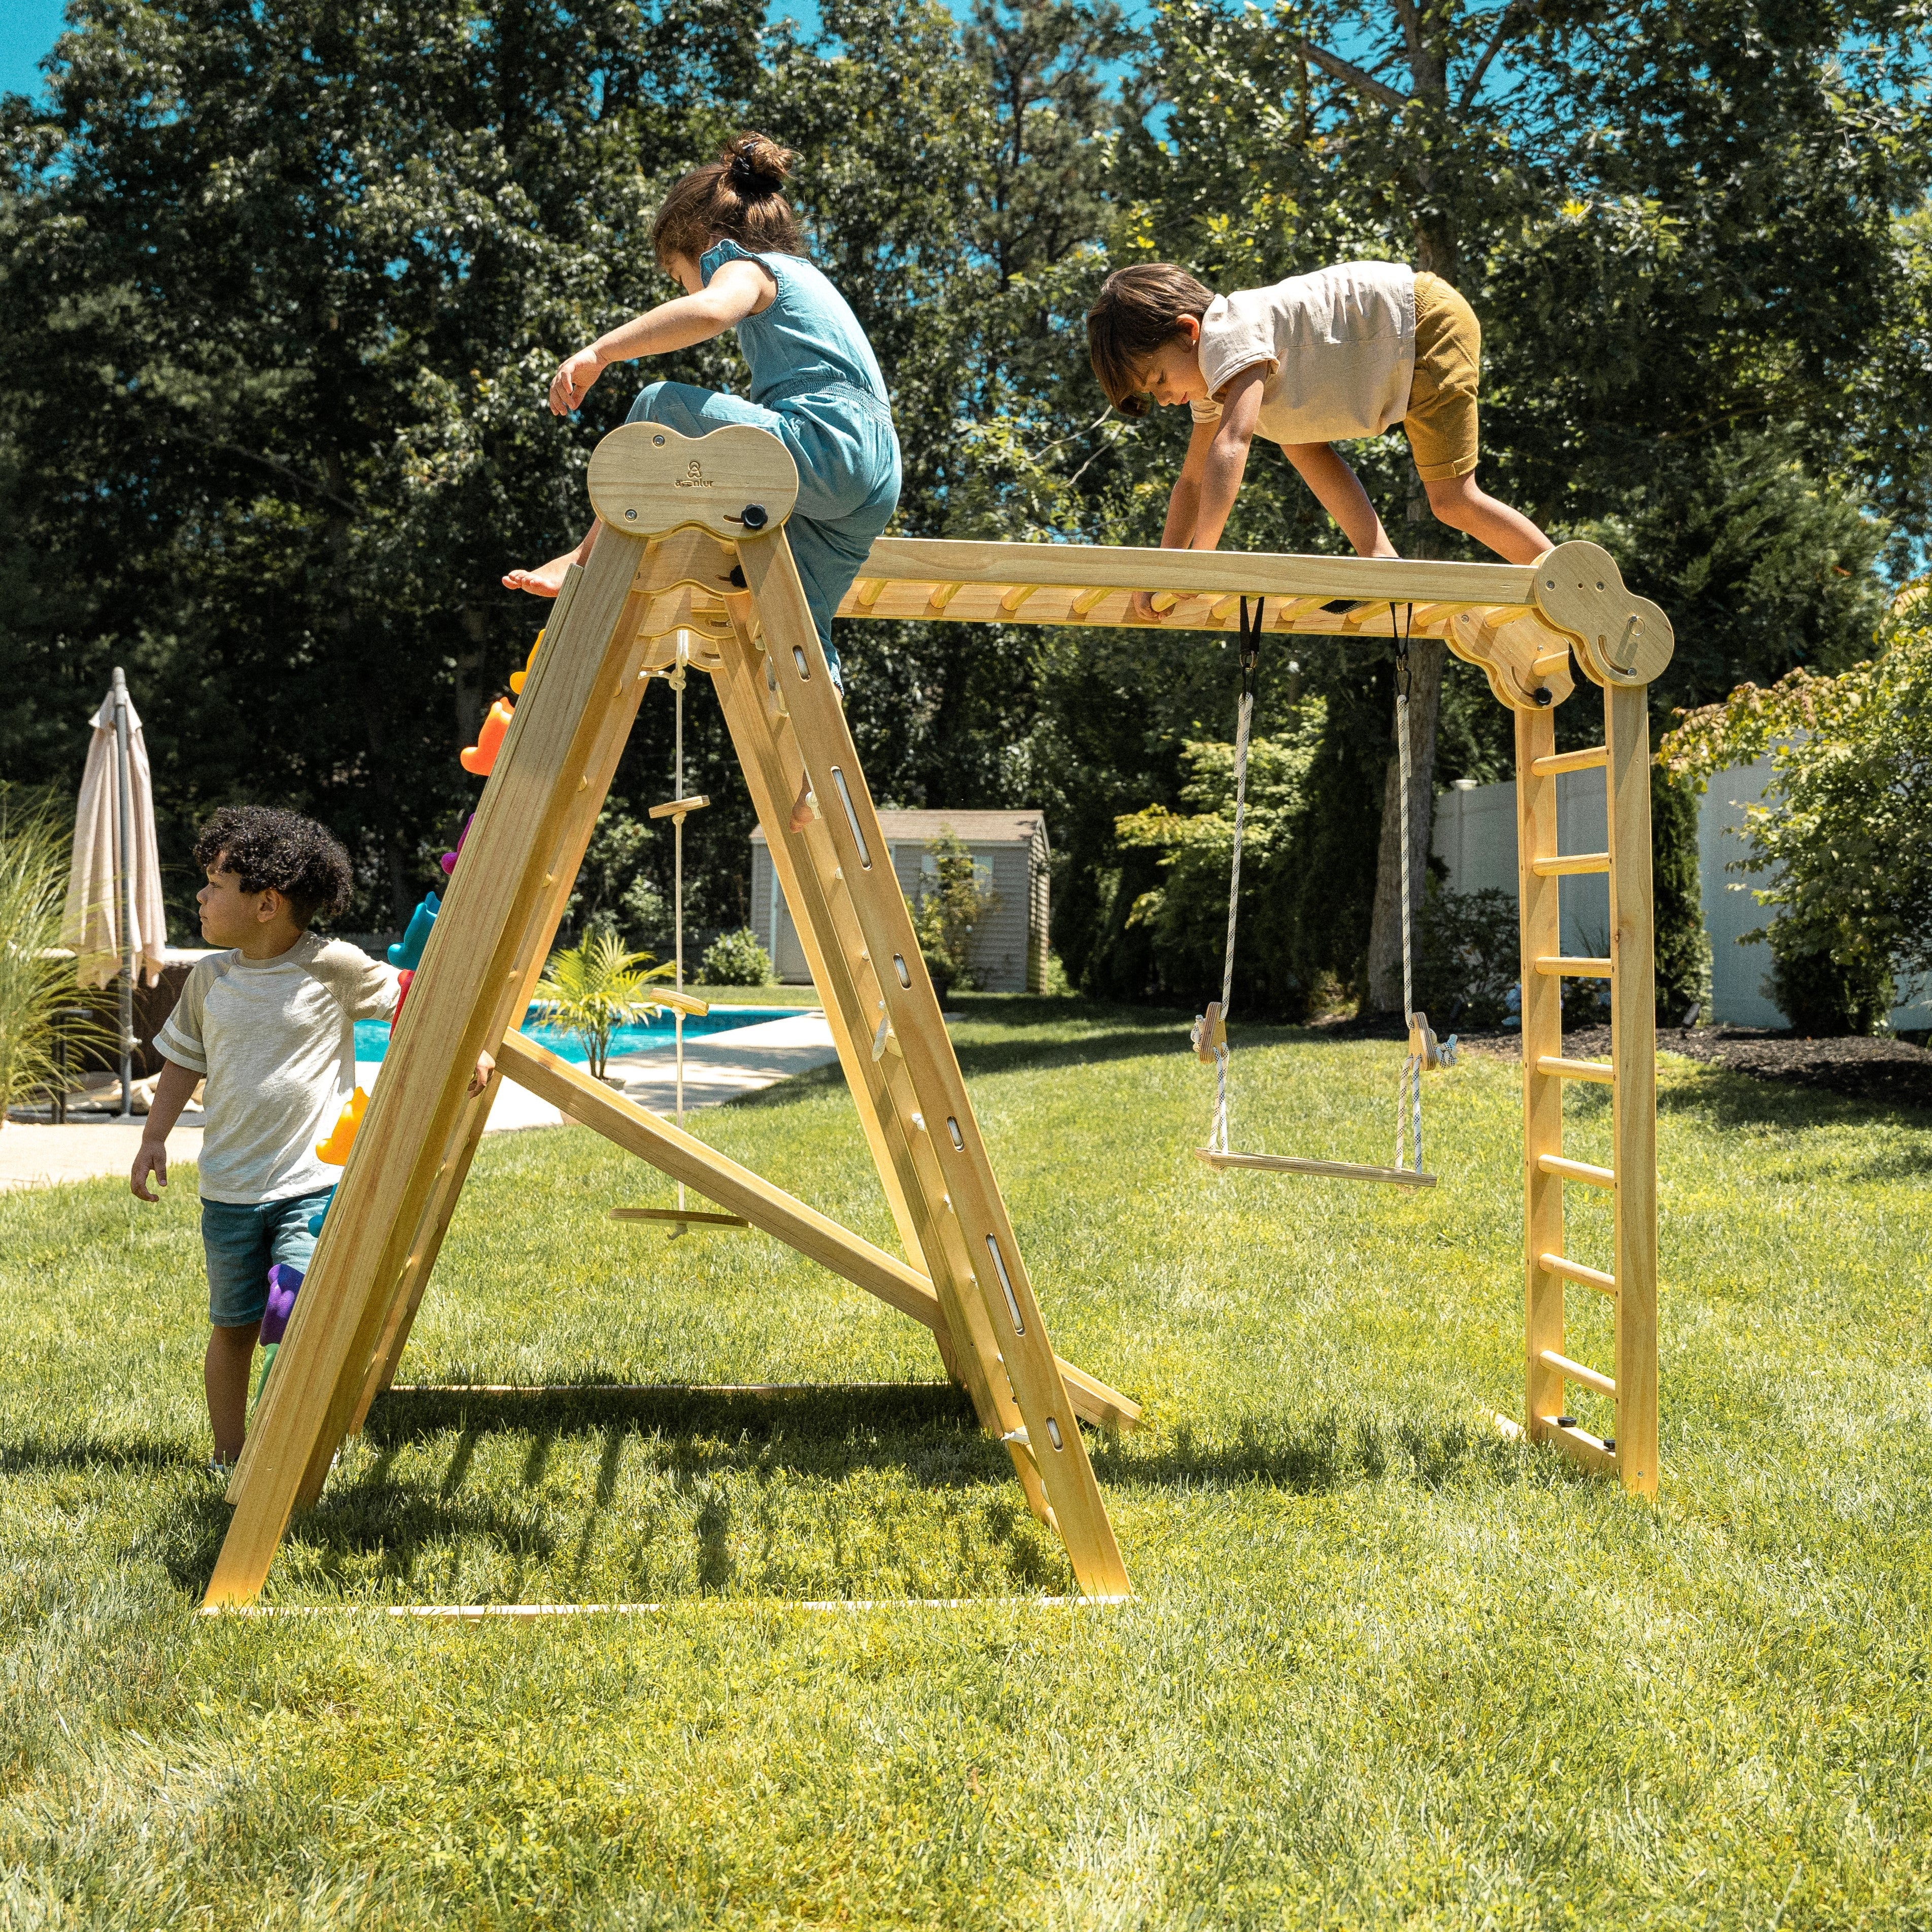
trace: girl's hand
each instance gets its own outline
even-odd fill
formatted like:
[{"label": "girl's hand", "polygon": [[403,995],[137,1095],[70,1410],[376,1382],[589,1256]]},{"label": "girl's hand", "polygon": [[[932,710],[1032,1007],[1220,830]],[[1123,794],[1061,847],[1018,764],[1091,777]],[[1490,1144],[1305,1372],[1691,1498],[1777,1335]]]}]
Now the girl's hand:
[{"label": "girl's hand", "polygon": [[586,349],[568,358],[560,368],[554,378],[549,393],[549,404],[554,413],[566,416],[578,410],[602,373],[603,365],[592,350]]}]

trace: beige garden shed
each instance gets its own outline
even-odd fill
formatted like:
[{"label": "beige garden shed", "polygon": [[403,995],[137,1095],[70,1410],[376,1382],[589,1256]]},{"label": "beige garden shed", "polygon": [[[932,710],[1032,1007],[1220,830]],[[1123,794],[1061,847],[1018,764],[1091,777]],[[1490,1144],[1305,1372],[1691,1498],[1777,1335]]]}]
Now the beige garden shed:
[{"label": "beige garden shed", "polygon": [[[976,936],[971,958],[980,986],[990,992],[1042,992],[1046,986],[1048,950],[1049,845],[1042,813],[1036,810],[884,810],[878,814],[901,887],[914,900],[933,867],[927,846],[949,829],[968,846],[981,878],[998,895],[998,904]],[[812,976],[782,890],[777,890],[765,832],[761,827],[752,833],[752,926],[769,952],[782,983],[809,983]]]}]

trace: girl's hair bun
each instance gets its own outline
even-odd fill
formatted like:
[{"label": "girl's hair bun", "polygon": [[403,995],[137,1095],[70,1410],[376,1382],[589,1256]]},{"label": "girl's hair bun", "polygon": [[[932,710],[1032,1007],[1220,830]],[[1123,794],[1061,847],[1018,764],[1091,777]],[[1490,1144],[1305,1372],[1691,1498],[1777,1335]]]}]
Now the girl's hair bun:
[{"label": "girl's hair bun", "polygon": [[761,133],[747,131],[735,137],[722,152],[721,158],[728,164],[732,185],[747,196],[781,193],[796,155]]}]

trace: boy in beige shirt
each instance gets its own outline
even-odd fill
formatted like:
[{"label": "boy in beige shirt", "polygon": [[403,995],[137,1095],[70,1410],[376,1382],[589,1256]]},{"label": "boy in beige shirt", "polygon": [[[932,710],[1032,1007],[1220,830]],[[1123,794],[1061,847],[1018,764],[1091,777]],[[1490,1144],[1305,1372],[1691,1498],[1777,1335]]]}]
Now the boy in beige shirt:
[{"label": "boy in beige shirt", "polygon": [[[1379,435],[1400,422],[1436,519],[1472,536],[1511,562],[1532,562],[1551,545],[1534,523],[1476,487],[1480,327],[1468,302],[1442,279],[1396,263],[1357,261],[1221,297],[1172,264],[1136,264],[1112,274],[1087,317],[1092,366],[1113,405],[1130,416],[1144,415],[1150,405],[1190,405],[1195,428],[1170,502],[1162,547],[1216,549],[1240,486],[1251,441],[1258,434],[1277,442],[1360,555],[1398,554],[1351,466],[1332,446],[1335,442]],[[1140,594],[1136,614],[1153,617],[1146,594]]]},{"label": "boy in beige shirt", "polygon": [[[218,811],[202,828],[194,853],[207,878],[198,897],[203,938],[220,951],[197,962],[154,1043],[164,1062],[130,1180],[137,1198],[155,1201],[148,1180],[167,1185],[166,1138],[198,1084],[205,1079],[204,1136],[198,1173],[212,1322],[204,1378],[218,1468],[233,1462],[242,1445],[250,1367],[268,1294],[268,1270],[279,1262],[299,1281],[315,1245],[309,1222],[326,1210],[339,1171],[317,1159],[316,1144],[327,1136],[356,1086],[355,1022],[393,1016],[400,994],[399,974],[344,941],[326,940],[308,930],[313,919],[336,915],[347,904],[352,879],[344,849],[322,826],[288,812],[249,806]],[[479,1093],[494,1064],[487,1055],[479,1062],[471,1090]]]}]

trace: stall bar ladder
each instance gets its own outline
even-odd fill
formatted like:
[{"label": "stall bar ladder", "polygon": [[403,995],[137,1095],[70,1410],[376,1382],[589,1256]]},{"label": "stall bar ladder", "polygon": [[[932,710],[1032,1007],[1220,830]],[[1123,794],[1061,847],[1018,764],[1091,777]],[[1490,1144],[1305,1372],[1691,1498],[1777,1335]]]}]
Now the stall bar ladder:
[{"label": "stall bar ladder", "polygon": [[[1615,1472],[1627,1491],[1653,1495],[1658,1483],[1654,958],[1649,937],[1652,891],[1648,721],[1643,688],[1605,688],[1605,743],[1585,751],[1555,752],[1553,709],[1516,712],[1525,1112],[1526,1416],[1532,1441],[1553,1442],[1593,1472]],[[1601,769],[1606,772],[1608,850],[1590,854],[1558,852],[1557,780],[1562,772]],[[1567,1080],[1607,1084],[1612,1091],[1614,1168],[1564,1157],[1562,1087]],[[1610,900],[1610,952],[1607,959],[1567,956],[1561,950],[1560,886],[1564,878],[1606,874]],[[1566,1058],[1562,1042],[1562,980],[1573,976],[1607,979],[1611,991],[1611,1053],[1607,1062]],[[1608,1190],[1615,1202],[1615,1256],[1609,1273],[1570,1258],[1564,1252],[1564,1188],[1568,1183]],[[1574,1360],[1566,1352],[1564,1294],[1571,1283],[1608,1297],[1615,1309],[1616,1367],[1613,1376]],[[1568,1420],[1564,1394],[1570,1383],[1614,1399],[1615,1435],[1599,1438]]]}]

